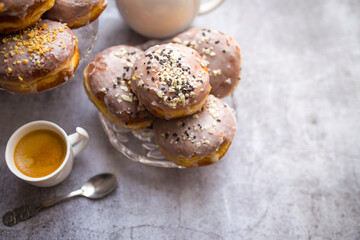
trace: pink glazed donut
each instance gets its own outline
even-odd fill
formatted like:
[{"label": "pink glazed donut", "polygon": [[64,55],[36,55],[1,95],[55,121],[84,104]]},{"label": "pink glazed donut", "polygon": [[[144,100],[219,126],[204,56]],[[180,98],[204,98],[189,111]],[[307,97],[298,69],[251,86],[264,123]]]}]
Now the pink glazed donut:
[{"label": "pink glazed donut", "polygon": [[78,47],[78,42],[77,38],[71,30],[64,24],[49,20],[43,20],[34,25],[21,31],[6,35],[0,35],[0,87],[10,92],[22,94],[36,93],[51,89],[64,83],[72,77],[78,65],[80,57]]},{"label": "pink glazed donut", "polygon": [[209,165],[218,162],[225,154],[230,146],[236,130],[236,122],[235,117],[228,105],[221,100],[210,94],[206,103],[201,111],[193,115],[182,118],[169,120],[160,119],[156,119],[153,125],[154,129],[155,138],[160,150],[166,158],[181,166],[190,167],[196,167]]},{"label": "pink glazed donut", "polygon": [[0,0],[0,33],[8,33],[13,32],[24,29],[32,25],[38,21],[44,12],[48,10],[53,7],[55,0]]},{"label": "pink glazed donut", "polygon": [[196,28],[192,28],[187,31],[180,34],[171,40],[172,42],[182,44],[198,51],[207,62],[207,66],[210,78],[210,84],[212,88],[211,94],[221,98],[230,95],[236,88],[240,80],[241,66],[241,57],[240,48],[237,42],[230,36],[214,30]]},{"label": "pink glazed donut", "polygon": [[177,118],[189,115],[199,111],[204,104],[211,89],[207,69],[200,54],[193,49],[177,44],[165,44],[152,47],[145,51],[135,63],[133,69],[134,71],[132,79],[132,89],[139,99],[140,103],[144,105],[151,113],[160,118],[170,119]]},{"label": "pink glazed donut", "polygon": [[95,20],[103,11],[106,7],[108,2],[107,0],[56,0],[54,7],[45,13],[44,17],[52,20],[61,22],[67,24],[71,28],[78,28],[88,24]]},{"label": "pink glazed donut", "polygon": [[84,87],[89,98],[100,111],[110,120],[116,123],[120,126],[131,129],[140,129],[145,128],[151,125],[154,118],[139,102],[137,98],[131,90],[130,84],[131,72],[131,67],[142,51],[134,47],[123,45],[118,45],[107,49],[98,54],[88,65],[84,71]]}]

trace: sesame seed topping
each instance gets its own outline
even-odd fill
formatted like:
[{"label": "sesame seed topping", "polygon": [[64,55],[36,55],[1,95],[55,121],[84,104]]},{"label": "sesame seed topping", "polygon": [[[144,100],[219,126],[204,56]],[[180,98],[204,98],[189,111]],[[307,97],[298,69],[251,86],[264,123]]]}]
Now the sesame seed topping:
[{"label": "sesame seed topping", "polygon": [[174,37],[173,42],[180,44],[181,44],[181,39],[177,38],[175,38]]},{"label": "sesame seed topping", "polygon": [[218,70],[213,70],[213,72],[212,72],[214,76],[221,75],[221,69],[216,69]]},{"label": "sesame seed topping", "polygon": [[208,48],[203,48],[202,51],[202,53],[206,54],[210,54],[211,50]]},{"label": "sesame seed topping", "polygon": [[[148,64],[153,63],[158,63],[157,67],[151,66],[150,65],[146,66],[147,74],[151,74],[149,70],[156,73],[156,79],[153,75],[150,80],[154,82],[159,82],[159,90],[156,91],[157,96],[160,98],[162,103],[172,108],[175,108],[179,105],[186,106],[190,101],[190,96],[195,95],[195,88],[196,80],[202,78],[202,75],[196,77],[192,74],[190,65],[182,61],[184,54],[180,48],[173,45],[168,45],[164,48],[146,52],[145,57],[152,59],[151,61],[143,60],[143,62]],[[199,58],[199,64],[201,61]]]},{"label": "sesame seed topping", "polygon": [[205,140],[201,143],[206,144],[210,144],[210,141],[209,140]]},{"label": "sesame seed topping", "polygon": [[131,102],[132,102],[133,99],[131,99],[133,98],[127,95],[123,94],[122,93],[121,97],[124,101]]},{"label": "sesame seed topping", "polygon": [[139,82],[138,80],[138,86],[143,85],[144,85],[144,83],[141,79]]},{"label": "sesame seed topping", "polygon": [[127,86],[123,85],[121,85],[120,88],[121,89],[124,91],[128,92],[129,90],[129,88]]}]

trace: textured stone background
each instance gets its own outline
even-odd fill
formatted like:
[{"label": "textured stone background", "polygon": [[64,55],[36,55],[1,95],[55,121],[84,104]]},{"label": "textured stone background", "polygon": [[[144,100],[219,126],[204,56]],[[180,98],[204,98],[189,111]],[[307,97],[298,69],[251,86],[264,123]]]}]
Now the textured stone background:
[{"label": "textured stone background", "polygon": [[[242,48],[243,64],[242,80],[235,93],[238,125],[238,129],[232,146],[224,159],[216,165],[203,168],[182,170],[163,169],[141,165],[126,159],[111,146],[100,125],[95,107],[89,102],[82,87],[81,72],[84,66],[79,69],[75,79],[52,91],[29,96],[19,96],[0,92],[0,153],[4,156],[6,141],[19,126],[33,120],[44,119],[56,122],[70,134],[78,125],[86,128],[91,136],[90,147],[77,158],[71,175],[61,185],[44,189],[33,187],[17,179],[7,168],[3,156],[0,162],[0,214],[23,204],[46,199],[76,189],[91,176],[104,171],[114,172],[118,175],[119,186],[116,192],[104,199],[96,201],[80,198],[65,202],[44,211],[32,219],[11,228],[0,225],[0,239],[227,239],[360,239],[360,58],[360,4],[359,0],[299,1],[280,0],[276,1],[264,0],[248,1],[228,0],[218,9],[211,14],[196,18],[193,26],[217,29],[234,36]],[[94,53],[116,44],[139,44],[146,40],[128,29],[118,14],[114,2],[110,3],[100,20],[100,34]]]}]

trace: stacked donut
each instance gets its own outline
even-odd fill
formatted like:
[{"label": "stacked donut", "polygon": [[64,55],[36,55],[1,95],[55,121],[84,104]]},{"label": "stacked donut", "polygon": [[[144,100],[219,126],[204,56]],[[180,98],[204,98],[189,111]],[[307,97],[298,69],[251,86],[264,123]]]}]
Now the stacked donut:
[{"label": "stacked donut", "polygon": [[[84,26],[97,18],[107,5],[107,0],[55,0],[1,0],[0,5],[0,87],[10,92],[22,94],[36,93],[53,88],[65,82],[72,77],[79,63],[79,57],[78,42],[77,38],[70,29]],[[47,18],[41,21],[41,17]],[[74,12],[78,14],[71,14]]]},{"label": "stacked donut", "polygon": [[190,167],[205,166],[217,162],[224,156],[232,141],[236,128],[236,120],[232,111],[227,104],[220,99],[232,93],[240,80],[240,48],[233,38],[217,31],[201,29],[191,29],[175,37],[167,44],[152,46],[144,52],[136,48],[124,45],[115,46],[107,49],[97,55],[84,70],[84,85],[88,97],[107,118],[121,126],[132,129],[141,129],[152,125],[156,142],[165,157],[181,166]]}]

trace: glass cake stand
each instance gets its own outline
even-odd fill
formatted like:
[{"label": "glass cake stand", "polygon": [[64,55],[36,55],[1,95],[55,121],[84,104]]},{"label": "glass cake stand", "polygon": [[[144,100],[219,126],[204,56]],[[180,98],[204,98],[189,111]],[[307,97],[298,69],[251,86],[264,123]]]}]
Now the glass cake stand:
[{"label": "glass cake stand", "polygon": [[[186,167],[179,166],[165,158],[160,151],[154,139],[153,129],[149,128],[138,130],[131,130],[121,127],[109,120],[100,112],[98,112],[98,116],[104,130],[108,137],[110,142],[115,148],[118,151],[124,155],[129,159],[144,164],[157,167],[170,168],[175,168],[182,169]],[[234,96],[232,95],[223,99],[233,110],[235,106],[234,103]]]},{"label": "glass cake stand", "polygon": [[144,129],[140,130],[131,130],[121,127],[107,119],[101,112],[98,112],[98,115],[105,132],[107,135],[111,144],[121,153],[131,160],[142,163],[148,165],[159,167],[170,168],[185,168],[177,165],[164,158],[155,142],[154,137],[153,130],[149,128]]},{"label": "glass cake stand", "polygon": [[97,18],[96,20],[89,24],[77,29],[72,29],[73,33],[77,36],[78,40],[79,49],[80,55],[80,61],[79,65],[82,63],[87,61],[92,52],[98,38],[98,28],[99,22]]}]

